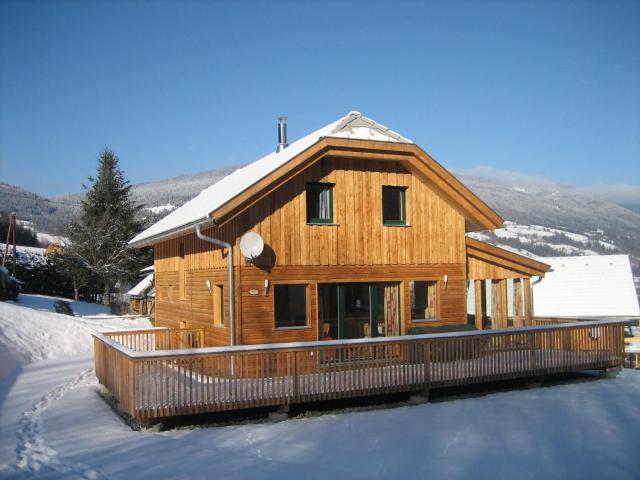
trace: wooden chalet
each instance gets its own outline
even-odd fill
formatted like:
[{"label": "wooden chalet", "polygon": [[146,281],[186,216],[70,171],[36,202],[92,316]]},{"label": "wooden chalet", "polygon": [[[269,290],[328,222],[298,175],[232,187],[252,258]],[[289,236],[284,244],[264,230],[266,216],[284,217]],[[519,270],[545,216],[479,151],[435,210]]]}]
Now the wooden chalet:
[{"label": "wooden chalet", "polygon": [[[338,121],[224,178],[132,240],[132,245],[155,247],[156,325],[174,328],[204,328],[206,345],[230,344],[227,250],[196,238],[195,225],[201,222],[204,234],[232,245],[235,301],[234,345],[403,335],[415,328],[467,323],[467,281],[491,281],[493,293],[486,299],[485,290],[478,288],[476,326],[483,329],[482,305],[494,301],[492,326],[507,326],[507,279],[516,279],[516,325],[524,325],[531,316],[530,276],[543,276],[548,266],[466,237],[467,232],[499,228],[504,220],[416,144],[354,111]],[[240,252],[239,241],[246,232],[257,232],[265,241],[264,253],[249,263]]]},{"label": "wooden chalet", "polygon": [[[117,399],[122,410],[140,419],[263,406],[286,406],[295,403],[443,387],[594,368],[606,369],[623,364],[623,321],[576,323],[532,316],[531,277],[543,277],[550,266],[468,237],[469,232],[499,228],[504,220],[416,144],[357,112],[353,112],[287,146],[285,123],[279,125],[280,140],[277,151],[230,174],[134,238],[130,245],[154,248],[156,329],[94,334],[96,376]],[[243,255],[239,244],[248,233],[258,234],[264,243],[259,255]]]}]

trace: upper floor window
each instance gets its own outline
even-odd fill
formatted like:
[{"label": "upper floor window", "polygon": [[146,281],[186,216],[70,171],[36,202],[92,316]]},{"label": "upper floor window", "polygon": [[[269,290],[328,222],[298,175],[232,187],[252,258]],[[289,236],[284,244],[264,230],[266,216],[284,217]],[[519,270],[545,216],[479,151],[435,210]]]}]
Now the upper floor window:
[{"label": "upper floor window", "polygon": [[390,186],[382,186],[382,199],[383,221],[383,225],[406,225],[406,187]]},{"label": "upper floor window", "polygon": [[321,183],[308,183],[306,188],[307,208],[307,223],[333,223],[333,184]]}]

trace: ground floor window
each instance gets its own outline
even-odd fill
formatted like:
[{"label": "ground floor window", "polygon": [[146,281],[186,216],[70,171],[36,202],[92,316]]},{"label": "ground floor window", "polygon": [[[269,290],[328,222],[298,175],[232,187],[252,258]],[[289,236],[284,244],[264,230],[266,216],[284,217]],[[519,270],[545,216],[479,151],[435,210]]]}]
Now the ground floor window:
[{"label": "ground floor window", "polygon": [[411,308],[411,321],[416,322],[432,320],[436,319],[436,315],[437,281],[412,281],[410,284]]},{"label": "ground floor window", "polygon": [[276,328],[284,328],[303,327],[307,325],[307,284],[281,284],[275,285],[274,290],[275,303],[274,307],[275,311],[275,324]]},{"label": "ground floor window", "polygon": [[399,295],[399,285],[395,283],[352,283],[339,285],[325,284],[318,285],[318,301],[319,335],[321,340],[361,338],[383,336],[400,335]]},{"label": "ground floor window", "polygon": [[213,285],[212,288],[213,305],[214,319],[214,325],[219,326],[224,326],[224,304],[223,285]]}]

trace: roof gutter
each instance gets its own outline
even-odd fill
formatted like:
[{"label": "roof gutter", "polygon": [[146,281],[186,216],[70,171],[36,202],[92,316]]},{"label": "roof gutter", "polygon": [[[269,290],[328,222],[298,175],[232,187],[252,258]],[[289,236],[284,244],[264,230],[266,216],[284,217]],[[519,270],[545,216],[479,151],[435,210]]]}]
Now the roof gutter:
[{"label": "roof gutter", "polygon": [[228,279],[229,301],[229,345],[232,346],[235,344],[235,304],[234,283],[233,250],[232,245],[221,240],[206,236],[201,231],[201,226],[204,224],[210,222],[202,222],[195,225],[196,236],[201,240],[228,249],[227,256]]},{"label": "roof gutter", "polygon": [[162,240],[167,240],[181,235],[189,231],[199,224],[202,225],[212,222],[212,218],[207,216],[193,221],[175,228],[138,240],[133,239],[128,242],[129,246],[133,248],[140,248],[153,245],[155,243]]}]

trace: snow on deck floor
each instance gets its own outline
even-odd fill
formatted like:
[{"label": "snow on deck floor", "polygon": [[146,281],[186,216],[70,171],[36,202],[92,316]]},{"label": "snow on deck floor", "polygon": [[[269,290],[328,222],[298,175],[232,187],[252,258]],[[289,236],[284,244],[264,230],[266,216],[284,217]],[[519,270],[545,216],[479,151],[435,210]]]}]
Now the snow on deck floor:
[{"label": "snow on deck floor", "polygon": [[[618,378],[562,384],[549,387],[491,393],[484,396],[354,413],[333,413],[281,422],[210,428],[174,430],[160,433],[131,431],[96,393],[97,383],[91,372],[91,356],[67,356],[59,351],[60,356],[25,365],[0,382],[0,478],[38,478],[151,479],[170,478],[309,479],[482,478],[500,479],[575,478],[640,479],[640,462],[638,455],[638,433],[640,429],[640,371],[624,370]],[[12,329],[31,339],[47,320],[53,321],[63,316],[40,312],[25,312],[21,323],[11,319],[23,308],[0,303],[0,329],[9,318]],[[82,354],[90,340],[81,319],[69,317],[70,327],[83,331],[74,347]],[[44,349],[35,342],[23,346]]]}]

